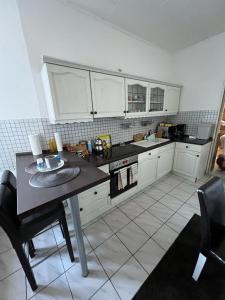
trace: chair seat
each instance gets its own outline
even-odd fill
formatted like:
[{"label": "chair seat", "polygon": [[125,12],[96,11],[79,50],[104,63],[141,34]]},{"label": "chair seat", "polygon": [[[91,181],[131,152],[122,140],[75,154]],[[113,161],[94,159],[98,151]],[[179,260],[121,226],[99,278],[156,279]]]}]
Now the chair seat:
[{"label": "chair seat", "polygon": [[225,226],[215,223],[211,223],[211,249],[216,252],[216,250],[220,248],[222,243],[223,244],[224,244],[225,238]]},{"label": "chair seat", "polygon": [[29,223],[33,222],[41,218],[43,218],[43,217],[52,213],[54,214],[55,210],[62,209],[63,209],[63,207],[62,203],[60,203],[53,207],[42,209],[42,211],[37,213],[31,213],[33,214],[21,220],[21,226],[25,226]]},{"label": "chair seat", "polygon": [[51,208],[48,208],[39,213],[32,214],[32,215],[22,220],[20,225],[18,228],[18,232],[20,236],[24,241],[28,240],[38,233],[43,229],[44,229],[55,221],[61,218],[65,215],[64,208],[63,204],[61,203]]},{"label": "chair seat", "polygon": [[12,172],[5,170],[2,177],[0,180],[0,225],[8,236],[26,275],[27,278],[33,291],[37,289],[37,284],[31,267],[27,256],[24,250],[23,244],[28,243],[28,250],[30,257],[34,257],[35,253],[35,248],[32,239],[36,235],[40,233],[49,226],[56,221],[59,221],[63,236],[65,238],[67,247],[71,261],[72,263],[74,260],[74,255],[69,233],[63,203],[53,204],[47,208],[38,213],[32,213],[32,215],[26,218],[21,221],[17,215],[17,198],[16,179]]}]

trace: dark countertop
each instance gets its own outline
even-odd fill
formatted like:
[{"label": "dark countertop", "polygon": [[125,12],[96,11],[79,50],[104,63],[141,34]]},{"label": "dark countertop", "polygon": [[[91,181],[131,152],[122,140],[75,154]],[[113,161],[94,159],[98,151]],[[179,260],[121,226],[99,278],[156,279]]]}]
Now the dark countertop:
[{"label": "dark countertop", "polygon": [[204,145],[212,141],[212,139],[211,138],[207,139],[192,139],[188,137],[183,137],[185,138],[176,138],[172,139],[172,141],[177,142],[192,144],[199,145]]},{"label": "dark countertop", "polygon": [[93,154],[86,158],[84,159],[97,167],[125,158],[133,155],[137,155],[141,153],[161,147],[168,144],[172,143],[174,141],[166,141],[166,142],[158,144],[155,145],[147,148],[143,147],[142,147],[128,143],[126,145],[120,146],[113,146],[111,151],[108,151],[103,154],[99,155]]},{"label": "dark countertop", "polygon": [[97,167],[87,162],[82,159],[77,157],[73,154],[64,151],[63,156],[68,162],[66,163],[70,166],[76,166],[80,167],[81,171],[79,176],[68,182],[61,185],[55,187],[45,188],[36,188],[29,185],[29,180],[32,175],[24,171],[26,167],[33,162],[33,156],[29,153],[20,153],[16,155],[17,186],[17,211],[18,217],[23,218],[30,215],[30,214],[39,210],[57,202],[60,202],[67,199],[92,187],[108,180],[109,179],[109,175],[96,168]]},{"label": "dark countertop", "polygon": [[99,155],[93,154],[86,158],[84,159],[97,167],[108,164],[115,161],[134,155],[137,155],[141,153],[161,147],[174,142],[189,143],[189,144],[204,145],[210,142],[212,140],[210,139],[205,140],[195,139],[191,139],[188,137],[184,137],[186,138],[178,138],[172,139],[163,143],[157,144],[153,146],[147,148],[130,144],[133,142],[127,142],[125,145],[121,146],[117,145],[113,146],[111,151],[112,152],[108,151],[103,154]]}]

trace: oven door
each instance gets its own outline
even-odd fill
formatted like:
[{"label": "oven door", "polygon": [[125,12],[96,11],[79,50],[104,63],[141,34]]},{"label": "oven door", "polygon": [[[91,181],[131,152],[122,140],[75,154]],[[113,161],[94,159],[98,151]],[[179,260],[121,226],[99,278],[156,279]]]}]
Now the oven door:
[{"label": "oven door", "polygon": [[113,198],[130,189],[137,185],[138,165],[137,161],[128,166],[118,169],[111,171],[110,172],[110,197]]}]

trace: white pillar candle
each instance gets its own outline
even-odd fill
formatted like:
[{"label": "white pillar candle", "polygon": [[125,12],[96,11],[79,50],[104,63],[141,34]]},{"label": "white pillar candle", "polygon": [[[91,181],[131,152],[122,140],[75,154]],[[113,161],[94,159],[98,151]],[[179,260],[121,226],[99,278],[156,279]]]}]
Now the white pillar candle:
[{"label": "white pillar candle", "polygon": [[59,133],[57,132],[55,133],[54,134],[55,138],[58,152],[64,151],[63,150],[63,146],[61,137]]},{"label": "white pillar candle", "polygon": [[31,148],[33,155],[38,155],[42,154],[42,150],[39,137],[39,134],[35,134],[33,135],[29,135],[28,138],[29,136],[29,140],[31,147]]}]

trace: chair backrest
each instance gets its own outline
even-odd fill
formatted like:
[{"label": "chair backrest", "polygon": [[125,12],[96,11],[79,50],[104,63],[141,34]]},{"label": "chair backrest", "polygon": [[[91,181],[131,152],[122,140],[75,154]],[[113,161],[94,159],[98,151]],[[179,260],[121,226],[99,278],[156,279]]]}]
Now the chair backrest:
[{"label": "chair backrest", "polygon": [[2,176],[0,186],[0,225],[4,230],[7,234],[11,240],[15,238],[17,233],[17,229],[20,223],[20,222],[17,216],[17,201],[16,184],[16,180],[14,174],[9,171],[5,171]]},{"label": "chair backrest", "polygon": [[201,214],[201,224],[202,246],[202,252],[207,252],[211,249],[212,245],[213,235],[215,231],[214,229],[221,227],[221,225],[225,226],[225,193],[224,189],[223,182],[219,177],[214,177],[198,189],[198,194],[200,206]]},{"label": "chair backrest", "polygon": [[11,171],[7,170],[5,170],[2,175],[1,178],[0,183],[6,185],[7,185],[7,186],[12,192],[16,193],[17,187],[16,177],[14,175]]}]

